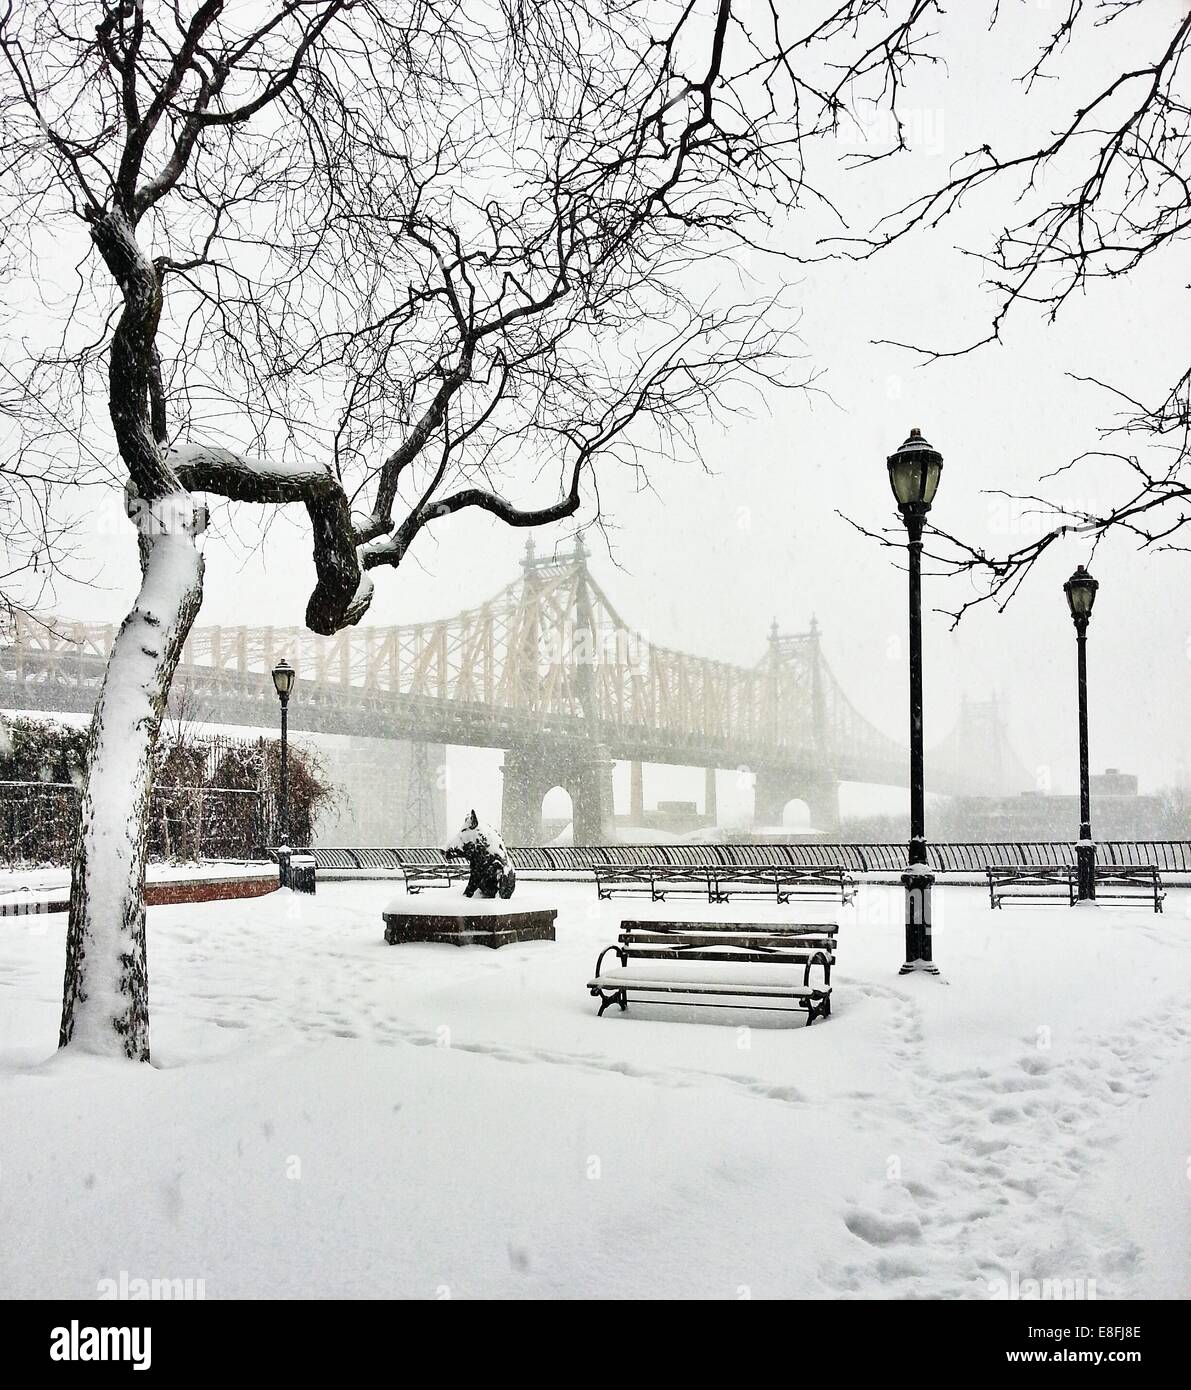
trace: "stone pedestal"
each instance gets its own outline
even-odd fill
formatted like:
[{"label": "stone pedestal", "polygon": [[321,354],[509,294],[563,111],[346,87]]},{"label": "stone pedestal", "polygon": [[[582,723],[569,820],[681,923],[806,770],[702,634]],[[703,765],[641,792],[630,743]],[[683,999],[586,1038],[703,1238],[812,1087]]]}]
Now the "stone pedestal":
[{"label": "stone pedestal", "polygon": [[419,905],[417,909],[391,908],[384,912],[386,942],[391,945],[419,942],[435,942],[459,945],[481,945],[495,949],[504,945],[533,940],[555,941],[556,910],[548,908],[506,911],[468,910],[466,906],[452,912],[432,912]]}]

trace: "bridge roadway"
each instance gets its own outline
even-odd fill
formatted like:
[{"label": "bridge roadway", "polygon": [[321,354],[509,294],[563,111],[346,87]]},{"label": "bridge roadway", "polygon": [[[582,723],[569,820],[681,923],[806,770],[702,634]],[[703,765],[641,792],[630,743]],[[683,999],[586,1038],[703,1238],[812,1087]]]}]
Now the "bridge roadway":
[{"label": "bridge roadway", "polygon": [[[781,825],[783,808],[794,798],[807,803],[814,826],[828,832],[837,826],[840,781],[907,786],[907,752],[855,710],[822,656],[817,623],[804,633],[782,634],[772,625],[766,655],[754,668],[733,665],[650,644],[621,618],[589,572],[581,544],[573,554],[537,559],[529,546],[520,576],[486,604],[442,620],[385,629],[361,626],[325,640],[298,629],[195,627],[174,681],[211,722],[261,729],[277,728],[278,710],[269,671],[284,653],[300,676],[289,719],[294,731],[504,749],[504,825],[510,843],[533,843],[540,832],[542,798],[557,785],[571,794],[576,842],[595,844],[611,838],[613,764],[618,759],[634,764],[634,804],[640,801],[640,763],[704,767],[706,809],[715,814],[715,770],[737,770],[752,776],[757,824]],[[53,618],[18,620],[12,641],[0,649],[0,702],[10,708],[85,713],[94,706],[114,628]],[[931,790],[955,795],[994,790],[989,781],[1029,783],[1007,746],[998,713],[991,704],[982,723],[967,705],[956,730],[928,762]]]},{"label": "bridge roadway", "polygon": [[[726,770],[770,768],[798,780],[819,780],[827,770],[816,756],[791,750],[776,758],[773,744],[602,721],[597,732],[583,716],[547,712],[529,719],[515,711],[486,703],[369,690],[364,687],[304,680],[290,708],[289,725],[295,731],[526,751],[553,744],[579,758],[596,746],[611,759]],[[22,654],[20,678],[0,651],[0,687],[5,707],[53,712],[90,713],[106,668],[103,658],[87,654],[46,657],[25,650]],[[265,674],[180,666],[177,679],[211,723],[271,730],[278,724],[276,692]],[[843,755],[829,771],[837,781],[875,781],[890,785],[906,785],[905,760],[875,768],[870,753],[863,765]]]}]

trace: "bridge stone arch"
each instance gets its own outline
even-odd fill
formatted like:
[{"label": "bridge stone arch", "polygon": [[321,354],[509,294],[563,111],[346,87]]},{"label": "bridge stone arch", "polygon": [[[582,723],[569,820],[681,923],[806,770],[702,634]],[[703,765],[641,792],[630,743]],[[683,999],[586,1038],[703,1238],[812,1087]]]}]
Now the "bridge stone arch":
[{"label": "bridge stone arch", "polygon": [[558,786],[567,792],[572,804],[573,844],[602,844],[614,839],[612,774],[613,762],[605,747],[543,742],[506,750],[503,766],[502,833],[506,843],[532,845],[542,842],[543,803],[548,793]]},{"label": "bridge stone arch", "polygon": [[785,808],[791,800],[801,800],[808,808],[811,827],[816,831],[833,834],[839,830],[839,781],[829,773],[814,774],[800,769],[778,766],[758,769],[755,778],[754,820],[757,825],[769,827],[782,826]]}]

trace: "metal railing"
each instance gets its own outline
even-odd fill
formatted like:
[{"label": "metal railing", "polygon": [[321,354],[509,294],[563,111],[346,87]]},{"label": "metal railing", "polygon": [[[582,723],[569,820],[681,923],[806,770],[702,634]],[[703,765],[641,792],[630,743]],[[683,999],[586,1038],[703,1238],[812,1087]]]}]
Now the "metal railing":
[{"label": "metal railing", "polygon": [[[823,867],[837,864],[854,873],[898,873],[906,866],[905,842],[856,843],[617,845],[508,847],[509,860],[517,870],[564,873],[591,872],[597,867],[629,866],[643,863],[687,867]],[[939,872],[983,873],[986,866],[1074,864],[1075,843],[1063,841],[999,841],[991,842],[944,842],[929,846],[930,863]],[[348,848],[319,846],[310,850],[319,868],[365,873],[371,868],[429,867],[446,862],[441,850],[432,847]],[[1100,862],[1127,865],[1155,864],[1162,873],[1191,874],[1191,840],[1106,840],[1096,842]]]}]

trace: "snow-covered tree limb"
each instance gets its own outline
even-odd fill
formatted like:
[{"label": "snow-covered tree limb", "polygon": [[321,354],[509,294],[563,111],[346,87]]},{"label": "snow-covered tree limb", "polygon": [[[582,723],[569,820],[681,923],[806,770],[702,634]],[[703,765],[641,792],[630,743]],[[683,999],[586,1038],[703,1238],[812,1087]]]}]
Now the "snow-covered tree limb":
[{"label": "snow-covered tree limb", "polygon": [[[597,512],[596,472],[619,467],[643,484],[655,459],[699,460],[698,421],[742,410],[756,389],[810,384],[794,353],[795,305],[743,290],[731,252],[764,245],[771,222],[817,197],[805,157],[811,141],[832,135],[850,102],[894,106],[938,0],[832,0],[807,18],[800,7],[712,0],[660,7],[655,0],[468,0],[267,0],[251,5],[214,0],[0,0],[0,123],[6,180],[0,195],[0,232],[34,267],[85,229],[96,255],[77,254],[79,288],[65,311],[47,288],[45,311],[60,316],[61,347],[36,365],[78,390],[84,418],[102,378],[108,424],[137,522],[145,587],[119,639],[92,731],[84,831],[75,868],[62,1040],[148,1056],[140,874],[151,749],[176,658],[201,596],[202,567],[190,522],[166,538],[142,527],[165,503],[191,517],[199,493],[247,506],[305,506],[317,579],[305,620],[319,634],[359,621],[371,600],[373,571],[399,566],[423,528],[470,510],[518,527]],[[180,579],[171,604],[159,599],[162,568]],[[111,791],[128,765],[130,788]]]}]

